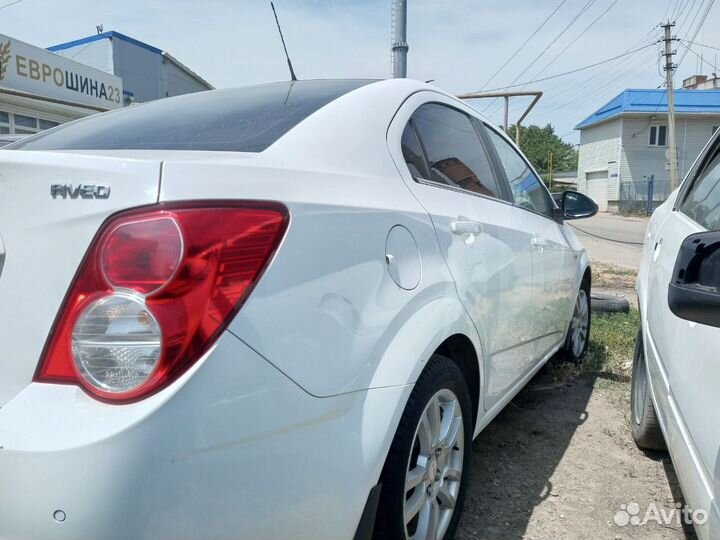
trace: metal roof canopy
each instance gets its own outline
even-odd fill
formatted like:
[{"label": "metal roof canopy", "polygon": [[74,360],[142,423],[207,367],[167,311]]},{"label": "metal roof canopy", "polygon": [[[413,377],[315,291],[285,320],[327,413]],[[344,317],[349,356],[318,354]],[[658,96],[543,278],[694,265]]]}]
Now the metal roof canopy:
[{"label": "metal roof canopy", "polygon": [[478,92],[462,94],[455,96],[464,100],[477,99],[496,98],[500,97],[504,98],[504,118],[503,127],[506,132],[508,129],[509,100],[512,97],[521,97],[534,96],[534,98],[530,103],[524,112],[516,122],[515,127],[515,141],[519,146],[520,136],[520,125],[543,95],[543,91],[517,91],[513,92]]}]

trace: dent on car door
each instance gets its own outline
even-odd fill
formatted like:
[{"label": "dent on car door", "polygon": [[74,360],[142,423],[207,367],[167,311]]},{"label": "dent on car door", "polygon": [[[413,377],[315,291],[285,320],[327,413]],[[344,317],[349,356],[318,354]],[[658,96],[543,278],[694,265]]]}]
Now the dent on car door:
[{"label": "dent on car door", "polygon": [[532,349],[519,337],[528,335],[530,322],[528,316],[532,285],[529,239],[524,231],[518,229],[511,213],[512,207],[500,198],[505,193],[497,181],[487,153],[469,116],[448,104],[423,103],[419,96],[405,104],[407,113],[396,118],[403,126],[402,149],[407,167],[401,171],[409,187],[431,216],[441,249],[455,281],[459,298],[475,325],[483,346],[483,360],[485,368],[483,403],[487,409],[501,399],[528,370],[532,363]]},{"label": "dent on car door", "polygon": [[[720,329],[679,318],[671,311],[668,301],[669,286],[682,243],[690,234],[720,230],[720,151],[716,151],[699,169],[694,181],[659,229],[651,249],[646,313],[647,325],[647,337],[646,352],[656,400],[666,425],[666,435],[670,448],[687,455],[696,454],[700,459],[700,465],[692,459],[678,459],[678,467],[683,470],[691,463],[695,470],[679,471],[694,488],[687,495],[704,499],[689,501],[694,506],[709,510],[708,505],[720,488],[720,432],[717,428],[716,414],[720,407],[720,393],[717,388],[720,377],[720,364],[716,350],[720,337]],[[705,486],[714,486],[709,494]]]},{"label": "dent on car door", "polygon": [[542,360],[551,349],[561,343],[565,335],[576,296],[577,263],[579,255],[571,249],[558,223],[554,220],[553,211],[554,205],[548,191],[527,162],[515,148],[492,128],[487,127],[488,138],[493,145],[510,187],[520,225],[530,237],[530,248],[532,255],[533,289],[532,310],[528,315],[533,322],[531,331],[536,359]]}]

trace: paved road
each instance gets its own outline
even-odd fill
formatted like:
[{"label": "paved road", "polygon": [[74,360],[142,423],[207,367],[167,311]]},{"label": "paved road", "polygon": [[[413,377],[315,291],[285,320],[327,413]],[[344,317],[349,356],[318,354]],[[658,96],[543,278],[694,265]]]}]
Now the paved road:
[{"label": "paved road", "polygon": [[587,250],[591,260],[635,270],[639,268],[642,251],[642,245],[649,218],[625,217],[602,213],[585,220],[570,221],[569,224],[574,227],[576,234]]}]

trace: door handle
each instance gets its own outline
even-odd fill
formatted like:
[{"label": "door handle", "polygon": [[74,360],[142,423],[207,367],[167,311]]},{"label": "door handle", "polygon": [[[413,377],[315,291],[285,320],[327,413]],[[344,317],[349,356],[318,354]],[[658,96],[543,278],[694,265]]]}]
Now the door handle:
[{"label": "door handle", "polygon": [[531,244],[536,247],[543,248],[548,246],[548,242],[547,239],[540,237],[533,237],[531,240]]},{"label": "door handle", "polygon": [[454,234],[462,235],[463,234],[482,234],[482,224],[477,222],[471,221],[455,221],[451,223],[451,229]]}]

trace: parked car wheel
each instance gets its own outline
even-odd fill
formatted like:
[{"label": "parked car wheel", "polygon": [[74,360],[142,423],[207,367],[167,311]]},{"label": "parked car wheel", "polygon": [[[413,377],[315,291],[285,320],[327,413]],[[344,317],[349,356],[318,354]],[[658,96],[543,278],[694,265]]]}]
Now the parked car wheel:
[{"label": "parked car wheel", "polygon": [[656,415],[654,406],[651,398],[646,368],[642,329],[640,328],[637,335],[633,363],[631,394],[632,436],[635,442],[639,448],[647,450],[666,450],[666,444]]},{"label": "parked car wheel", "polygon": [[452,360],[440,355],[433,355],[415,386],[404,411],[381,476],[382,489],[374,537],[378,539],[450,539],[454,536],[461,514],[467,482],[473,433],[471,399],[462,372]]},{"label": "parked car wheel", "polygon": [[582,284],[577,296],[572,318],[569,326],[565,344],[561,352],[561,358],[572,363],[580,364],[583,360],[587,352],[589,344],[591,317],[591,299],[589,286],[585,280]]}]

